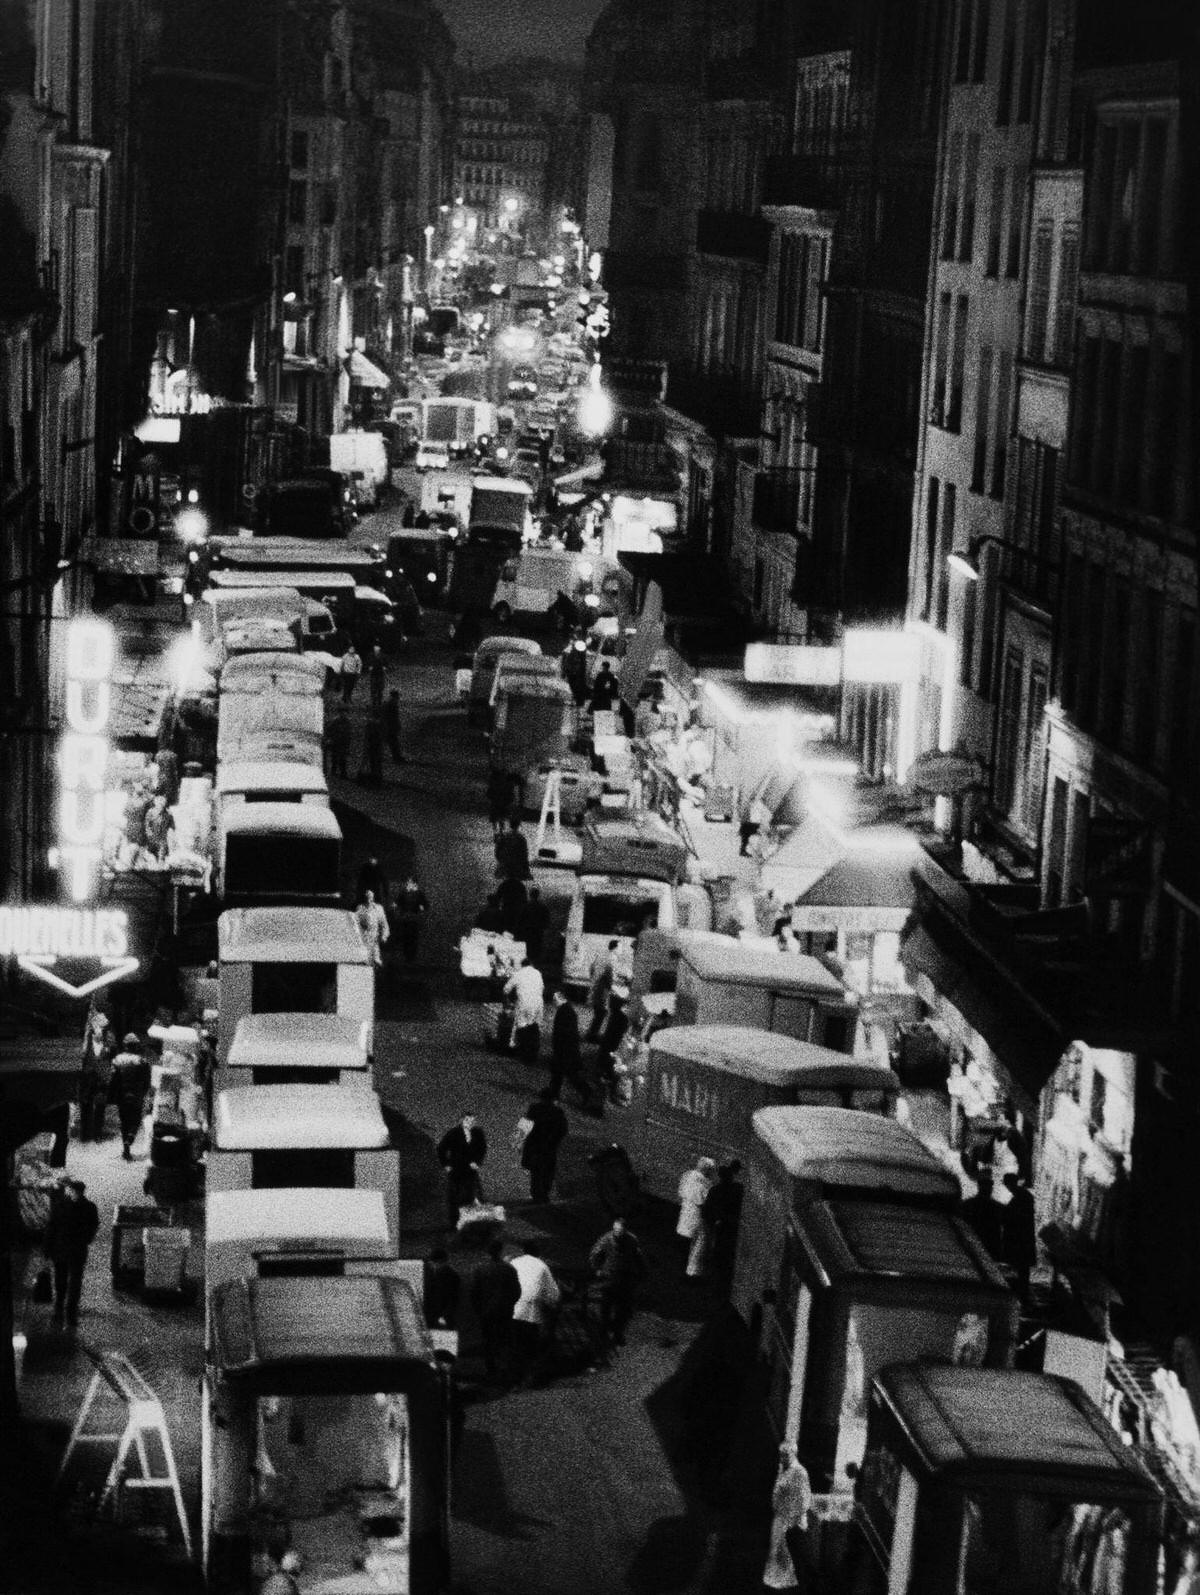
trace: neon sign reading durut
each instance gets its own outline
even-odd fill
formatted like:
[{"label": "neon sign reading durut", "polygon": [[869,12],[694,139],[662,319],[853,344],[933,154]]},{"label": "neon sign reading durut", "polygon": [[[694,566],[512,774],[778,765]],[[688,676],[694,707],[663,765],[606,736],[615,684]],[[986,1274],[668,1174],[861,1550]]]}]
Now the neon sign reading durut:
[{"label": "neon sign reading durut", "polygon": [[70,895],[76,902],[87,900],[94,890],[102,856],[102,844],[106,815],[106,785],[110,748],[106,734],[111,714],[111,674],[116,653],[113,629],[102,621],[84,618],[71,621],[67,632],[65,718],[67,727],[60,744],[59,844],[56,855]]}]

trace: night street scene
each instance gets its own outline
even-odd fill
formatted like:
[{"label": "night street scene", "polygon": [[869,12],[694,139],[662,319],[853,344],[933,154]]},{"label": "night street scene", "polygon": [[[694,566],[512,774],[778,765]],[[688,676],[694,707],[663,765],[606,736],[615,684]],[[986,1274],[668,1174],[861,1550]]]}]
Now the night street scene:
[{"label": "night street scene", "polygon": [[0,1595],[1200,1595],[1200,651],[1197,640],[1200,11],[1193,0],[391,0],[0,0]]}]

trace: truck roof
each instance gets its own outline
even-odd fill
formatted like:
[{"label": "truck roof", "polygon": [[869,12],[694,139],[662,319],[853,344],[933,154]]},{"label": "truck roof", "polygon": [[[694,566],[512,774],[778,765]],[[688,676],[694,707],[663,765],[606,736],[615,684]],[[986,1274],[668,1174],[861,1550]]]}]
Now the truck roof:
[{"label": "truck roof", "polygon": [[472,488],[527,498],[531,498],[533,491],[529,484],[521,480],[508,477],[472,477]]},{"label": "truck roof", "polygon": [[320,804],[267,801],[234,805],[223,812],[221,822],[225,837],[267,834],[292,836],[298,839],[341,841],[342,831],[332,809]]},{"label": "truck roof", "polygon": [[218,919],[219,960],[223,963],[326,963],[369,964],[372,960],[354,913],[346,910],[314,907],[262,908],[227,909]]},{"label": "truck roof", "polygon": [[910,1130],[889,1118],[852,1109],[812,1106],[776,1106],[757,1109],[752,1116],[753,1135],[774,1155],[788,1176],[826,1186],[957,1200],[962,1195],[958,1178]]},{"label": "truck roof", "polygon": [[373,1252],[388,1245],[389,1237],[382,1191],[312,1187],[251,1190],[212,1191],[205,1202],[205,1247],[232,1244],[264,1249],[296,1251],[369,1248]]},{"label": "truck roof", "polygon": [[899,1090],[899,1080],[888,1067],[775,1033],[744,1026],[702,1025],[674,1027],[657,1033],[650,1041],[651,1053],[665,1055],[773,1086],[799,1085],[806,1089]]},{"label": "truck roof", "polygon": [[298,794],[328,794],[328,784],[322,771],[313,766],[284,761],[233,760],[224,762],[217,768],[215,788],[218,795],[267,791],[292,791]]},{"label": "truck roof", "polygon": [[389,1146],[389,1134],[376,1096],[353,1086],[288,1084],[263,1086],[243,1086],[218,1092],[213,1115],[214,1145],[217,1151],[305,1149],[373,1149]]},{"label": "truck roof", "polygon": [[703,941],[681,943],[680,959],[690,965],[702,980],[754,985],[789,992],[802,992],[839,998],[845,995],[843,985],[817,958],[804,954],[767,951],[735,941],[716,944]]},{"label": "truck roof", "polygon": [[299,598],[301,586],[306,593],[318,589],[332,591],[352,590],[354,586],[354,574],[345,570],[305,569],[284,570],[236,569],[218,570],[211,573],[209,580],[211,586],[219,590],[272,590],[295,591]]},{"label": "truck roof", "polygon": [[372,1026],[368,1021],[345,1015],[321,1013],[284,1013],[252,1013],[239,1019],[226,1062],[228,1068],[291,1069],[306,1067],[359,1071],[368,1069],[372,1040]]}]

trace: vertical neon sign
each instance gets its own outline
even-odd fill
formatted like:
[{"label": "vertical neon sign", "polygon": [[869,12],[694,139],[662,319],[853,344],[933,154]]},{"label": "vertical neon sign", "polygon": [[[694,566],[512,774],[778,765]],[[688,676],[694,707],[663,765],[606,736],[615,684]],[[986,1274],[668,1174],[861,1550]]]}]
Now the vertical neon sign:
[{"label": "vertical neon sign", "polygon": [[56,856],[71,898],[78,903],[93,895],[101,862],[106,806],[106,786],[110,748],[107,732],[111,711],[111,675],[115,657],[115,635],[107,622],[91,619],[71,620],[67,631],[65,720],[67,728],[60,743],[59,758],[61,781],[58,814],[59,844]]}]

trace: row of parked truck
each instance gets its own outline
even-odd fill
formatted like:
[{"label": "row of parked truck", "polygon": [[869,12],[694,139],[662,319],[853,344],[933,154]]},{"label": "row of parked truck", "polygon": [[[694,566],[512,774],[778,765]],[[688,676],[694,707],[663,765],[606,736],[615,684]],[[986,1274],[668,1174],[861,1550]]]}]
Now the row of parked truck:
[{"label": "row of parked truck", "polygon": [[216,988],[217,1064],[205,1183],[205,1340],[202,1473],[204,1562],[211,1587],[248,1594],[291,1551],[311,1588],[368,1587],[431,1593],[445,1587],[448,1568],[448,1374],[423,1319],[421,1264],[400,1258],[400,1155],[373,1084],[375,969],[356,917],[340,907],[340,834],[322,771],[324,661],[299,649],[295,621],[275,590],[229,593],[216,589],[205,604],[208,657],[218,692],[214,797],[221,900]]}]

